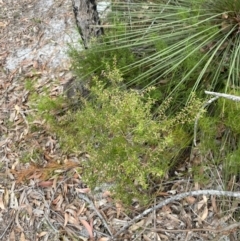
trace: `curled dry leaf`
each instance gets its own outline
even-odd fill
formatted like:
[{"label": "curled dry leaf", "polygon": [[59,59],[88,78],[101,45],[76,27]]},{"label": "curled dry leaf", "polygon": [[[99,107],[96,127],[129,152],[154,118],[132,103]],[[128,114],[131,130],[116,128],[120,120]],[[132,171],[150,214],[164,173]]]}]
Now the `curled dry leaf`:
[{"label": "curled dry leaf", "polygon": [[200,210],[203,206],[204,205],[207,203],[208,198],[204,195],[202,200],[197,203],[197,210]]},{"label": "curled dry leaf", "polygon": [[63,198],[62,194],[59,194],[57,198],[55,198],[52,202],[55,206],[56,204],[56,209],[59,210],[61,210],[61,206],[63,202]]},{"label": "curled dry leaf", "polygon": [[117,216],[118,219],[119,217],[121,212],[123,208],[121,203],[120,202],[116,202]]},{"label": "curled dry leaf", "polygon": [[69,215],[66,211],[64,214],[64,226],[65,228],[67,224],[69,219]]},{"label": "curled dry leaf", "polygon": [[145,234],[143,234],[143,240],[146,241],[152,241],[152,238],[150,238]]},{"label": "curled dry leaf", "polygon": [[42,237],[46,235],[47,234],[49,233],[45,231],[44,231],[40,233],[39,232],[38,237]]},{"label": "curled dry leaf", "polygon": [[38,183],[38,186],[43,187],[51,187],[53,185],[53,181],[42,181]]},{"label": "curled dry leaf", "polygon": [[98,239],[98,241],[109,241],[109,238],[105,237],[101,237],[103,238]]},{"label": "curled dry leaf", "polygon": [[185,198],[185,199],[188,204],[190,204],[190,205],[195,203],[196,200],[197,199],[191,196],[188,197]]},{"label": "curled dry leaf", "polygon": [[66,195],[68,191],[68,184],[66,183],[64,183],[63,188],[63,194]]},{"label": "curled dry leaf", "polygon": [[80,219],[80,221],[84,227],[85,227],[89,234],[89,236],[92,240],[93,238],[93,229],[92,228],[86,220]]},{"label": "curled dry leaf", "polygon": [[20,224],[19,221],[19,216],[20,210],[18,210],[15,218],[15,223],[16,223],[19,230],[21,230],[22,233],[24,230]]},{"label": "curled dry leaf", "polygon": [[172,212],[171,208],[167,205],[166,205],[162,207],[162,211],[167,213],[171,213]]},{"label": "curled dry leaf", "polygon": [[9,241],[15,241],[16,239],[15,233],[13,229],[9,236]]},{"label": "curled dry leaf", "polygon": [[217,197],[213,196],[212,195],[211,200],[213,210],[216,215],[220,215],[219,214],[216,202],[216,198]]},{"label": "curled dry leaf", "polygon": [[140,228],[144,226],[145,221],[143,218],[142,220],[138,222],[135,224],[133,224],[133,225],[129,227],[129,230],[133,232],[134,231],[135,231]]},{"label": "curled dry leaf", "polygon": [[78,209],[77,216],[78,216],[84,211],[86,203],[83,203],[83,204],[79,210]]},{"label": "curled dry leaf", "polygon": [[26,241],[24,233],[22,232],[20,236],[20,241]]},{"label": "curled dry leaf", "polygon": [[0,198],[0,209],[4,210],[5,208],[3,199],[3,195],[1,195]]},{"label": "curled dry leaf", "polygon": [[65,212],[67,212],[73,216],[75,219],[77,216],[77,212],[72,209],[66,209]]},{"label": "curled dry leaf", "polygon": [[104,191],[102,195],[104,197],[108,197],[112,196],[111,192],[109,191]]},{"label": "curled dry leaf", "polygon": [[207,218],[208,214],[208,210],[207,206],[205,206],[203,211],[200,217],[201,219],[201,221],[203,221]]},{"label": "curled dry leaf", "polygon": [[76,191],[80,193],[90,193],[91,189],[89,188],[75,188]]}]

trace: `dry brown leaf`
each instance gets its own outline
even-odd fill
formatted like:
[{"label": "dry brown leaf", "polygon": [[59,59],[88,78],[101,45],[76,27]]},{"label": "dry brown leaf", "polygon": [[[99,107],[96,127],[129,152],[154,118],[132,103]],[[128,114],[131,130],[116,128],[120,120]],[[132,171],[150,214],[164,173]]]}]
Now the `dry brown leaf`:
[{"label": "dry brown leaf", "polygon": [[90,193],[91,189],[89,188],[75,188],[76,191],[82,193]]},{"label": "dry brown leaf", "polygon": [[84,227],[85,227],[89,234],[89,236],[92,240],[93,238],[93,229],[92,228],[86,220],[80,219],[80,221]]},{"label": "dry brown leaf", "polygon": [[69,219],[69,214],[65,212],[64,215],[64,226],[65,228],[67,224]]},{"label": "dry brown leaf", "polygon": [[20,196],[19,200],[19,204],[21,207],[24,203],[25,205],[26,197],[27,199],[26,194],[25,190],[23,190]]},{"label": "dry brown leaf", "polygon": [[171,213],[172,212],[171,208],[167,205],[166,205],[162,207],[162,211],[167,213]]},{"label": "dry brown leaf", "polygon": [[55,205],[56,205],[57,210],[60,210],[61,208],[61,206],[63,202],[63,198],[62,194],[58,194],[60,195],[51,202]]},{"label": "dry brown leaf", "polygon": [[143,234],[143,239],[146,241],[152,241],[151,237],[150,239],[146,234]]},{"label": "dry brown leaf", "polygon": [[133,232],[134,231],[135,231],[144,226],[145,221],[143,218],[142,220],[136,223],[129,227],[129,230]]},{"label": "dry brown leaf", "polygon": [[75,225],[79,225],[79,223],[78,219],[74,217],[69,214],[68,215],[68,222]]},{"label": "dry brown leaf", "polygon": [[47,234],[49,233],[45,231],[42,232],[41,231],[39,235],[38,233],[38,237],[42,237],[46,235]]},{"label": "dry brown leaf", "polygon": [[32,171],[34,171],[34,173],[26,179],[30,180],[29,179],[39,180],[42,175],[42,173],[41,172],[37,173],[36,170],[33,169]]},{"label": "dry brown leaf", "polygon": [[[69,209],[69,208],[64,211],[70,213],[75,219],[77,216],[77,212],[72,209]],[[76,209],[77,209],[77,208],[76,207]]]},{"label": "dry brown leaf", "polygon": [[162,192],[160,191],[155,194],[159,197],[160,196],[169,196],[169,193],[165,192]]},{"label": "dry brown leaf", "polygon": [[98,241],[109,241],[109,238],[105,237],[101,237],[103,238],[98,239]]},{"label": "dry brown leaf", "polygon": [[65,196],[67,194],[68,190],[68,184],[64,182],[63,189],[63,195]]},{"label": "dry brown leaf", "polygon": [[200,217],[201,219],[201,221],[203,221],[207,218],[208,214],[208,211],[207,204],[204,208],[204,209]]},{"label": "dry brown leaf", "polygon": [[26,241],[24,233],[22,232],[20,236],[20,241]]},{"label": "dry brown leaf", "polygon": [[15,218],[15,223],[16,223],[19,230],[21,230],[22,233],[24,230],[20,224],[19,221],[19,214],[20,210],[18,210]]},{"label": "dry brown leaf", "polygon": [[[53,181],[42,181],[38,183],[38,186],[43,187],[49,187],[53,186]],[[40,176],[41,176],[41,175],[40,174]]]},{"label": "dry brown leaf", "polygon": [[84,211],[86,203],[84,202],[83,204],[77,213],[77,217],[78,216]]},{"label": "dry brown leaf", "polygon": [[57,187],[57,183],[58,177],[56,176],[53,180],[53,186],[52,186],[55,191],[56,191]]},{"label": "dry brown leaf", "polygon": [[10,113],[9,121],[12,122],[14,122],[16,117],[16,112],[14,111]]},{"label": "dry brown leaf", "polygon": [[3,198],[4,200],[3,195],[1,195],[0,198],[0,209],[4,210],[5,208]]},{"label": "dry brown leaf", "polygon": [[167,236],[163,234],[159,233],[159,237],[164,240],[169,240],[168,236]]},{"label": "dry brown leaf", "polygon": [[32,210],[32,205],[28,204],[30,205],[26,205],[25,208],[26,209],[28,214],[30,218],[32,217],[33,209]]},{"label": "dry brown leaf", "polygon": [[215,215],[219,215],[219,214],[216,202],[216,198],[217,197],[213,196],[212,195],[211,200],[213,211],[217,214]]},{"label": "dry brown leaf", "polygon": [[191,196],[189,196],[185,198],[185,199],[188,204],[194,204],[196,200],[197,199]]},{"label": "dry brown leaf", "polygon": [[5,28],[7,26],[7,22],[6,21],[4,22],[0,22],[0,27]]},{"label": "dry brown leaf", "polygon": [[118,219],[119,217],[121,212],[123,208],[121,203],[120,202],[116,202],[117,216]]},{"label": "dry brown leaf", "polygon": [[200,210],[203,206],[204,205],[207,203],[207,197],[204,195],[202,200],[197,203],[197,210]]},{"label": "dry brown leaf", "polygon": [[104,197],[111,197],[112,195],[110,191],[104,191],[102,195]]},{"label": "dry brown leaf", "polygon": [[16,111],[16,115],[18,115],[20,113],[21,109],[18,105],[15,105],[14,107]]},{"label": "dry brown leaf", "polygon": [[11,232],[9,237],[9,241],[15,241],[16,239],[14,230],[11,231],[13,232]]},{"label": "dry brown leaf", "polygon": [[177,219],[178,216],[174,214],[167,214],[166,217],[171,220],[172,220],[177,223],[181,223],[181,221],[178,217]]},{"label": "dry brown leaf", "polygon": [[4,146],[7,142],[7,139],[6,139],[2,141],[0,141],[0,147]]},{"label": "dry brown leaf", "polygon": [[39,65],[38,66],[38,61],[33,61],[33,68],[36,69],[37,69]]}]

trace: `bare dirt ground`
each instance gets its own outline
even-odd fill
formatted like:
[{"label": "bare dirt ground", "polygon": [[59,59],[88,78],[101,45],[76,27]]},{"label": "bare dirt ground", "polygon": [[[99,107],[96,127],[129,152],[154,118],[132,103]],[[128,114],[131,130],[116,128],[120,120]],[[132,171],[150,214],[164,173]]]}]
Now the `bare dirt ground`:
[{"label": "bare dirt ground", "polygon": [[[27,117],[34,109],[30,107],[28,101],[29,91],[25,89],[26,80],[34,81],[37,87],[36,91],[40,96],[42,88],[48,88],[52,96],[62,93],[63,86],[71,76],[69,59],[66,53],[68,43],[81,48],[77,41],[79,37],[76,29],[70,0],[0,0],[0,240],[27,240],[31,241],[40,240],[97,240],[104,241],[111,240],[120,229],[140,213],[145,209],[132,206],[132,212],[127,214],[120,202],[114,202],[106,191],[93,196],[89,189],[84,184],[76,169],[81,168],[79,159],[73,155],[62,153],[55,134],[47,131],[43,126],[42,120],[34,120],[39,126],[39,130],[31,129]],[[233,214],[239,204],[239,201],[230,202],[230,199],[225,198],[227,213],[219,206],[217,198],[204,195],[197,197],[189,197],[181,201],[175,201],[156,210],[152,211],[138,219],[116,237],[115,240],[176,240],[180,241],[221,240],[230,241],[239,240],[237,236],[240,224],[234,219]],[[180,177],[174,181],[166,183],[169,193],[165,190],[159,194],[159,198],[153,206],[172,195],[194,189],[198,190],[198,185]],[[45,174],[51,172],[51,178]]]}]

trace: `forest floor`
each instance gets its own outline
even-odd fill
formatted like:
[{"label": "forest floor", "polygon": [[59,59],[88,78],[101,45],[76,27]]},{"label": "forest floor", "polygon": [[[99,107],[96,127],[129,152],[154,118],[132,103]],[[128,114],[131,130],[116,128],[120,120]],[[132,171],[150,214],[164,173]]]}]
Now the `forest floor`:
[{"label": "forest floor", "polygon": [[[166,189],[159,193],[159,198],[149,207],[132,206],[131,212],[126,212],[120,201],[114,202],[106,189],[100,188],[97,194],[92,192],[82,181],[76,169],[81,168],[80,161],[76,156],[62,152],[55,133],[50,133],[44,127],[42,120],[34,120],[35,124],[39,124],[39,130],[31,129],[27,116],[36,110],[28,103],[29,92],[26,88],[26,83],[29,79],[35,83],[36,91],[39,95],[44,88],[48,88],[52,97],[63,93],[63,85],[73,77],[70,68],[71,64],[67,54],[68,44],[81,48],[78,42],[79,35],[76,29],[72,8],[71,1],[57,0],[0,0],[0,168],[0,240],[30,240],[95,240],[106,241],[115,238],[115,240],[168,240],[172,241],[223,240],[228,241],[239,240],[236,235],[240,225],[234,218],[233,214],[239,204],[239,200],[232,202],[229,197],[224,199],[226,212],[219,205],[218,198],[214,196],[203,195],[196,197],[190,196],[182,200],[173,202],[158,209],[152,208],[158,203],[178,193],[200,189],[199,184],[178,174],[174,181],[165,182]],[[152,211],[131,222],[148,207]],[[124,225],[129,225],[118,236],[114,237]],[[211,185],[204,188],[212,189]]]}]

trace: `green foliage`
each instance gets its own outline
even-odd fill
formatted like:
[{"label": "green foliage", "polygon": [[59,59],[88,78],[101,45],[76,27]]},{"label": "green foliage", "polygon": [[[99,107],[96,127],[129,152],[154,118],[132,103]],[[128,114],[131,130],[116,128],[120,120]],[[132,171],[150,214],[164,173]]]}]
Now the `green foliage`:
[{"label": "green foliage", "polygon": [[[181,1],[156,1],[150,4],[146,2],[136,1],[134,3],[112,2],[113,13],[108,16],[107,21],[106,36],[95,43],[91,51],[85,53],[84,58],[89,64],[87,68],[82,68],[88,73],[94,73],[98,67],[100,72],[102,64],[107,63],[112,64],[114,55],[116,55],[118,60],[124,60],[118,67],[123,72],[124,82],[127,86],[140,88],[141,89],[151,85],[157,86],[152,96],[161,102],[168,96],[172,96],[174,106],[183,106],[189,99],[191,92],[198,91],[198,95],[202,95],[202,91],[206,89],[216,91],[224,88],[226,92],[231,88],[239,88],[239,82],[240,40],[239,29],[240,17],[239,19],[240,7],[238,1],[232,0],[227,1],[223,0],[214,1],[200,0],[185,0]],[[72,67],[76,70],[77,66],[85,65],[80,58],[77,65]],[[79,76],[84,74],[79,72]]]},{"label": "green foliage", "polygon": [[240,110],[240,104],[239,102],[235,102],[230,100],[226,100],[222,101],[222,103],[224,106],[224,112],[223,114],[224,118],[224,122],[226,126],[227,127],[231,129],[235,134],[240,134],[240,114],[239,116]]},{"label": "green foliage", "polygon": [[238,175],[240,170],[240,162],[239,158],[240,152],[240,146],[237,146],[236,150],[233,151],[229,153],[226,157],[227,161],[224,162],[224,169],[228,171],[224,173],[226,174],[225,175],[229,176],[227,177],[234,175]]},{"label": "green foliage", "polygon": [[[199,123],[199,137],[200,143],[199,148],[203,157],[203,160],[201,168],[205,168],[210,165],[222,166],[222,174],[223,182],[227,182],[240,171],[239,153],[240,149],[239,147],[240,145],[239,139],[240,135],[239,112],[240,104],[231,100],[220,98],[214,105],[214,110],[211,116],[206,113],[201,119]],[[195,176],[198,180],[199,178],[196,171]],[[239,91],[235,91],[234,93],[239,95]],[[196,169],[200,167],[195,167]],[[205,172],[203,176],[206,174]]]},{"label": "green foliage", "polygon": [[[112,2],[113,12],[106,20],[112,27],[117,22],[115,32],[111,27],[108,37],[102,41],[97,42],[92,51],[101,56],[102,54],[112,56],[105,62],[110,62],[115,51],[118,60],[121,50],[131,52],[134,58],[127,61],[125,65],[120,66],[126,86],[141,89],[156,86],[148,94],[154,101],[154,111],[168,96],[172,97],[171,107],[166,111],[174,116],[177,110],[182,108],[190,99],[194,91],[198,97],[204,97],[204,90],[236,93],[240,86],[239,78],[240,48],[240,37],[239,33],[240,19],[240,2],[235,0],[219,0],[213,1],[199,0],[163,1],[145,2],[136,1],[130,3]],[[209,113],[205,115],[199,123],[201,148],[205,154],[210,151],[213,155],[215,164],[227,164],[226,156],[231,154],[237,149],[232,147],[231,138],[235,139],[239,132],[239,104],[231,101],[219,101],[216,110],[208,109]],[[128,79],[127,73],[134,73]],[[238,140],[234,145],[238,145]]]},{"label": "green foliage", "polygon": [[[55,101],[46,95],[32,95],[32,100],[35,100],[41,117],[47,120],[48,128],[59,136],[63,150],[67,152],[87,152],[89,156],[88,160],[84,161],[84,178],[88,184],[94,186],[109,182],[113,185],[114,193],[123,201],[128,202],[133,197],[137,197],[141,202],[148,201],[154,194],[151,189],[152,180],[163,177],[166,172],[172,167],[184,148],[188,147],[192,137],[189,130],[197,112],[201,109],[201,103],[195,96],[203,96],[203,90],[235,92],[239,87],[240,37],[239,33],[240,17],[240,2],[235,0],[221,0],[213,1],[201,0],[163,1],[158,0],[156,4],[143,1],[132,3],[125,3],[113,2],[113,11],[106,20],[106,35],[94,41],[91,48],[85,51],[81,51],[71,48],[70,53],[73,69],[80,79],[90,83],[91,98],[87,100],[82,98],[79,102],[78,110],[74,111],[69,108],[67,112],[63,107],[65,102],[69,102],[61,97]],[[226,100],[217,102],[216,110],[208,111],[199,122],[200,140],[200,148],[204,155],[210,150],[215,164],[223,164],[228,174],[233,175],[240,166],[238,162],[240,125],[239,114],[239,104]],[[205,181],[205,174],[196,176],[206,163],[193,167],[196,179]]]},{"label": "green foliage", "polygon": [[190,137],[187,131],[183,129],[183,124],[192,124],[196,114],[200,111],[201,103],[198,99],[193,96],[192,101],[181,111],[171,118],[166,116],[166,111],[169,107],[171,100],[164,102],[154,117],[151,111],[155,101],[150,97],[149,92],[153,88],[149,88],[142,92],[134,90],[123,89],[121,84],[123,80],[122,75],[116,67],[116,63],[114,62],[114,67],[107,66],[104,77],[109,83],[108,87],[99,77],[94,77],[95,85],[91,87],[91,96],[93,97],[88,100],[82,98],[80,110],[73,112],[69,110],[63,115],[52,118],[51,115],[59,105],[59,101],[48,99],[44,96],[40,97],[37,103],[39,114],[47,120],[48,128],[56,133],[60,139],[63,150],[67,152],[88,152],[89,158],[82,163],[84,168],[83,179],[91,186],[98,186],[104,183],[111,183],[116,197],[121,199],[126,203],[130,202],[132,197],[136,197],[142,202],[149,202],[154,195],[151,191],[151,180],[158,178],[163,178],[166,173],[174,164],[174,160],[189,143]]},{"label": "green foliage", "polygon": [[29,91],[34,91],[34,85],[31,79],[26,79],[25,82],[25,89]]},{"label": "green foliage", "polygon": [[[101,80],[104,80],[102,73],[107,63],[111,67],[113,67],[114,58],[118,59],[118,68],[121,69],[133,63],[137,60],[136,56],[129,47],[124,47],[120,49],[115,49],[116,43],[111,44],[112,39],[116,35],[116,31],[118,34],[125,32],[124,26],[118,24],[118,22],[114,20],[115,26],[114,28],[104,32],[106,34],[97,40],[102,44],[98,48],[98,42],[93,42],[91,48],[84,51],[80,51],[70,46],[69,51],[69,55],[72,60],[72,68],[76,75],[83,81],[89,82],[92,86],[95,84],[92,76],[102,76]],[[123,74],[124,82],[128,82],[143,71],[141,67],[134,70],[127,71]],[[114,51],[107,51],[111,48],[114,48]],[[116,19],[116,16],[113,17]]]}]

